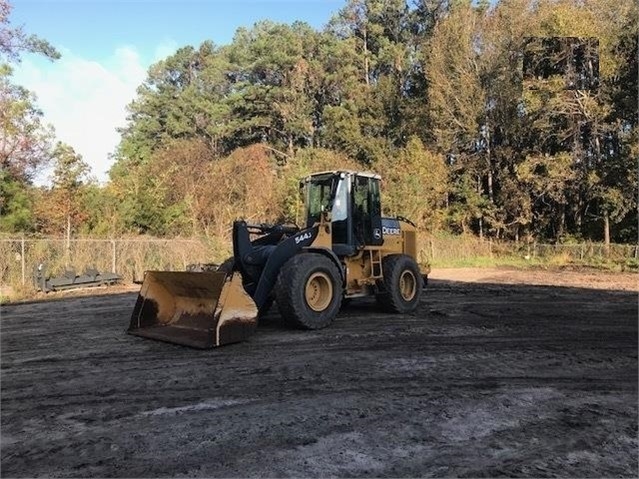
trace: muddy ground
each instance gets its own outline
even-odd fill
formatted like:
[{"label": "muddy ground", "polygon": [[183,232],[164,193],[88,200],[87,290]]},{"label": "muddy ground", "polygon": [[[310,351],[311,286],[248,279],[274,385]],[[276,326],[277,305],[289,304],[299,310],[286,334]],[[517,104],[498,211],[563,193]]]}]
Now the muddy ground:
[{"label": "muddy ground", "polygon": [[635,276],[588,276],[578,273],[460,271],[434,272],[418,313],[407,317],[380,314],[371,300],[350,303],[330,328],[314,332],[291,330],[279,324],[276,309],[249,342],[208,351],[200,351],[125,335],[136,293],[81,297],[4,307],[1,320],[1,473],[3,477],[418,477],[496,477],[638,477],[638,443],[637,290]]}]

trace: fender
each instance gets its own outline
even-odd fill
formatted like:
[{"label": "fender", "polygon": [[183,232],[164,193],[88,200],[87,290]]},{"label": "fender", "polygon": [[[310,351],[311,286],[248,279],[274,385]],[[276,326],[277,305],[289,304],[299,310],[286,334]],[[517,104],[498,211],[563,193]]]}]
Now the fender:
[{"label": "fender", "polygon": [[323,255],[331,259],[339,271],[343,286],[346,282],[346,278],[345,271],[344,267],[335,253],[331,249],[323,247],[308,247],[303,249],[304,251],[314,253],[318,253]]},{"label": "fender", "polygon": [[259,310],[264,305],[274,286],[277,280],[278,275],[283,265],[293,256],[312,244],[315,240],[319,233],[319,224],[310,228],[299,231],[277,245],[276,249],[270,254],[268,259],[265,264],[253,295],[253,299]]}]

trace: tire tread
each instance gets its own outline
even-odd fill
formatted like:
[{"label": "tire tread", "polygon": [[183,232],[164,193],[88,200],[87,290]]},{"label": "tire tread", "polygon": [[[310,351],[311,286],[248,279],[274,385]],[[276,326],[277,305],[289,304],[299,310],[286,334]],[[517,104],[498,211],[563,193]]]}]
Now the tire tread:
[{"label": "tire tread", "polygon": [[[332,322],[339,311],[342,297],[340,273],[332,261],[325,256],[317,253],[301,253],[289,259],[281,269],[278,278],[275,288],[275,300],[282,316],[289,325],[304,329],[320,329],[326,327]],[[320,313],[311,311],[305,301],[303,291],[300,295],[298,288],[304,288],[306,283],[305,279],[313,270],[322,269],[328,272],[333,280],[334,298],[328,308]]]},{"label": "tire tread", "polygon": [[[407,255],[399,254],[385,256],[382,261],[383,280],[380,285],[381,290],[376,296],[377,301],[383,310],[390,313],[398,313],[403,314],[412,312],[417,308],[423,286],[422,282],[423,280],[418,267],[414,259]],[[403,299],[399,290],[399,276],[407,267],[413,270],[417,284],[416,299],[408,303]]]}]

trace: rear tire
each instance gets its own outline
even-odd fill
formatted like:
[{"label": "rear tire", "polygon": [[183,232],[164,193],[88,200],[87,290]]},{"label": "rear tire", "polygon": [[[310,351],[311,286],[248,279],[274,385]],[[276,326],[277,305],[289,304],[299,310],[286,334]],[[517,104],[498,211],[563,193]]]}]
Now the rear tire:
[{"label": "rear tire", "polygon": [[382,263],[383,278],[378,285],[380,291],[376,296],[378,304],[387,312],[404,314],[413,312],[418,307],[423,285],[423,280],[417,264],[413,258],[406,255],[401,254],[399,255],[390,255],[383,258]]},{"label": "rear tire", "polygon": [[275,298],[282,316],[288,324],[305,329],[320,329],[326,327],[332,322],[339,311],[342,299],[342,284],[340,272],[330,259],[320,254],[312,253],[302,253],[293,257],[286,262],[280,271],[275,289]]}]

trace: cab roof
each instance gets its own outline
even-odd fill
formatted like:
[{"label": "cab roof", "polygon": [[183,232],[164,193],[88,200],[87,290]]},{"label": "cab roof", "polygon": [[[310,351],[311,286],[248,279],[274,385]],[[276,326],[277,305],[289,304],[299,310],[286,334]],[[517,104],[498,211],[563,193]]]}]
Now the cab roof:
[{"label": "cab roof", "polygon": [[332,175],[338,175],[342,173],[351,176],[359,176],[377,179],[381,179],[381,175],[371,172],[360,171],[346,170],[327,170],[325,171],[313,173],[306,178],[307,180],[313,177],[318,176],[331,174]]}]

